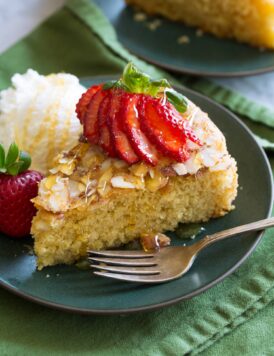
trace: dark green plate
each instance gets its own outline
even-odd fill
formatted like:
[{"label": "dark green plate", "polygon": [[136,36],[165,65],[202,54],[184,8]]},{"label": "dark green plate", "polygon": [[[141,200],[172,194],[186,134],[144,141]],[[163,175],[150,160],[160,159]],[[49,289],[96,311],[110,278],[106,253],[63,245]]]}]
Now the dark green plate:
[{"label": "dark green plate", "polygon": [[[133,20],[134,10],[130,7],[126,7],[123,0],[94,0],[100,6],[115,28],[120,42],[133,53],[142,58],[154,64],[173,71],[195,75],[210,76],[242,76],[258,74],[274,70],[274,51],[266,51],[262,52],[258,49],[232,40],[219,39],[211,35],[205,34],[201,37],[196,37],[196,29],[184,26],[183,24],[174,22],[161,18],[162,24],[154,31],[149,30],[147,26],[147,22],[152,22],[156,17],[149,17],[148,21],[142,22],[137,22]],[[190,42],[187,44],[178,44],[177,39],[183,35],[189,36]]]},{"label": "dark green plate", "polygon": [[[27,244],[31,244],[31,239],[16,241],[2,235],[0,239],[0,285],[21,296],[44,305],[60,309],[89,314],[103,314],[126,313],[153,309],[169,305],[194,296],[206,290],[233,272],[248,256],[255,248],[261,237],[260,233],[251,233],[220,242],[203,251],[198,257],[192,269],[182,278],[165,284],[149,286],[126,283],[93,276],[90,271],[82,271],[73,266],[58,266],[46,268],[39,272],[35,269],[35,257],[29,254],[29,250]],[[235,210],[222,218],[213,220],[205,224],[206,233],[211,233],[224,229],[243,224],[269,216],[272,199],[272,182],[271,173],[267,159],[247,128],[230,112],[205,97],[186,89],[180,90],[208,113],[211,118],[225,134],[230,152],[237,160],[239,169],[240,187]],[[99,77],[82,81],[86,86],[111,79]],[[173,238],[172,242],[175,246],[184,243],[184,241]]]}]

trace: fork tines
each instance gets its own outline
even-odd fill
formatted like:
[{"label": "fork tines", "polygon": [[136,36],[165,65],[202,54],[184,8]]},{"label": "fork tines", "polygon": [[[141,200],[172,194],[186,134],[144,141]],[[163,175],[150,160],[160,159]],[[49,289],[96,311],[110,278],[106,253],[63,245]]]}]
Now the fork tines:
[{"label": "fork tines", "polygon": [[119,251],[95,251],[91,250],[87,252],[89,256],[88,259],[92,268],[100,271],[94,271],[94,274],[101,276],[123,280],[140,282],[144,282],[144,278],[150,280],[149,276],[154,276],[160,274],[160,272],[157,268],[157,262],[155,258],[155,254],[151,253],[147,253],[142,251],[127,251],[123,250]]}]

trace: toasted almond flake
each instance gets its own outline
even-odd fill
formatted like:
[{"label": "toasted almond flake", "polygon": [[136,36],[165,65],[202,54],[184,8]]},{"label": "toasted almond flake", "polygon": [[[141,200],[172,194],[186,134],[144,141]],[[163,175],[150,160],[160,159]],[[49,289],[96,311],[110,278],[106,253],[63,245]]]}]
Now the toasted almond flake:
[{"label": "toasted almond flake", "polygon": [[115,159],[113,162],[114,167],[118,169],[119,169],[127,167],[127,163],[125,161],[121,160]]},{"label": "toasted almond flake", "polygon": [[70,196],[71,198],[75,198],[79,196],[80,194],[86,190],[86,186],[82,183],[77,181],[71,180],[69,180],[69,190]]},{"label": "toasted almond flake", "polygon": [[123,176],[116,176],[111,179],[111,183],[113,187],[118,188],[130,189],[134,189],[136,188],[134,184],[130,182],[126,181],[125,181]]},{"label": "toasted almond flake", "polygon": [[106,159],[101,165],[100,170],[102,171],[106,171],[111,165],[112,164],[112,160],[110,159]]},{"label": "toasted almond flake", "polygon": [[59,171],[57,167],[53,168],[48,171],[52,174],[55,174]]},{"label": "toasted almond flake", "polygon": [[214,166],[210,167],[210,171],[219,171],[228,169],[231,164],[231,159],[229,155],[226,155],[222,157]]},{"label": "toasted almond flake", "polygon": [[215,165],[218,157],[217,156],[215,150],[214,150],[210,148],[205,148],[200,152],[200,156],[203,164],[207,167],[211,167]]},{"label": "toasted almond flake", "polygon": [[201,147],[199,145],[189,140],[187,140],[187,145],[189,149],[193,151],[193,150],[197,150]]},{"label": "toasted almond flake", "polygon": [[106,183],[109,182],[113,175],[113,172],[112,167],[109,167],[102,175],[99,179],[98,182],[98,187],[101,188],[105,187]]},{"label": "toasted almond flake", "polygon": [[188,160],[184,163],[188,173],[191,174],[195,174],[202,166],[201,161],[199,157],[199,152],[196,156],[194,155]]},{"label": "toasted almond flake", "polygon": [[176,163],[178,164],[173,164],[172,167],[178,175],[182,176],[188,173],[186,166],[185,167],[184,163]]},{"label": "toasted almond flake", "polygon": [[147,165],[142,162],[133,165],[129,168],[132,173],[136,176],[139,177],[143,177],[147,174],[149,169]]},{"label": "toasted almond flake", "polygon": [[153,179],[155,175],[155,171],[153,169],[149,169],[149,174],[152,179]]},{"label": "toasted almond flake", "polygon": [[149,191],[154,192],[162,188],[168,183],[169,179],[169,178],[162,175],[159,171],[155,172],[155,173],[153,178],[149,177],[147,177],[145,181],[146,187]]}]

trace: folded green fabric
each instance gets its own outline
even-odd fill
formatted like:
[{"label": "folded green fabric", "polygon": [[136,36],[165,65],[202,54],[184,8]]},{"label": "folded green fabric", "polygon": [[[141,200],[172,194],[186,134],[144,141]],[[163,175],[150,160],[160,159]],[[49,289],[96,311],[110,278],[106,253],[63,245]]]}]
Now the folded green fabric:
[{"label": "folded green fabric", "polygon": [[[274,246],[273,231],[268,230],[261,244],[249,259],[235,273],[213,288],[193,299],[159,311],[136,315],[105,317],[90,317],[63,313],[32,304],[8,293],[0,289],[0,355],[7,355],[73,355],[77,354],[108,355],[182,355],[188,353],[195,354],[202,352],[206,355],[239,355],[270,355],[274,353],[274,344],[272,338],[274,327],[273,309],[274,303],[274,267],[273,254]],[[82,77],[86,76],[119,73],[128,60],[132,60],[154,77],[167,76],[163,72],[129,54],[118,42],[114,30],[95,5],[86,0],[73,0],[27,37],[0,56],[0,88],[9,86],[11,76],[16,72],[24,73],[28,67],[45,74],[53,72],[66,71]],[[274,137],[274,115],[270,111],[235,93],[203,79],[181,77],[182,82],[226,105],[239,114],[248,122],[263,145],[273,149]],[[270,161],[274,169],[274,159]]]}]

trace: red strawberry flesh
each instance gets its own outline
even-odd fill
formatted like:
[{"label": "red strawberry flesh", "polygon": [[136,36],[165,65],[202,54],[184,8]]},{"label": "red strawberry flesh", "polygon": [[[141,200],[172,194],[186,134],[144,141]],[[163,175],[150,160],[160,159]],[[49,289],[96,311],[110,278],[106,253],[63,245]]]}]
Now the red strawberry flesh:
[{"label": "red strawberry flesh", "polygon": [[122,120],[124,124],[125,130],[132,146],[137,155],[144,161],[147,163],[155,166],[158,162],[157,151],[149,141],[145,135],[141,130],[139,120],[139,114],[137,108],[138,101],[140,100],[140,96],[136,95],[126,94],[122,100]]},{"label": "red strawberry flesh", "polygon": [[181,114],[177,111],[173,105],[168,102],[164,102],[164,104],[162,100],[162,105],[159,105],[157,108],[161,116],[169,127],[174,129],[173,131],[176,136],[181,137],[179,136],[184,137],[184,136],[193,142],[199,145],[201,145],[201,143],[191,129],[187,120],[183,118]]},{"label": "red strawberry flesh", "polygon": [[76,113],[81,123],[83,123],[83,119],[87,110],[88,107],[91,99],[98,90],[102,88],[102,84],[100,85],[96,85],[91,87],[84,93],[82,95],[76,106]]},{"label": "red strawberry flesh", "polygon": [[123,126],[121,123],[122,110],[121,103],[123,94],[115,90],[111,96],[109,112],[108,117],[108,121],[109,129],[111,133],[114,143],[116,151],[120,159],[125,160],[128,164],[132,164],[138,162],[139,158],[134,151],[126,135],[123,131]]},{"label": "red strawberry flesh", "polygon": [[103,100],[101,103],[98,114],[99,136],[99,145],[107,152],[110,157],[115,157],[116,153],[113,141],[107,124],[108,116],[110,101],[110,95],[108,94]]},{"label": "red strawberry flesh", "polygon": [[38,183],[43,177],[39,172],[33,171],[25,171],[17,176],[13,176],[4,174],[0,174],[0,231],[12,237],[16,237],[17,238],[29,235],[31,226],[32,219],[36,212],[36,209],[30,200],[36,196],[38,192]]},{"label": "red strawberry flesh", "polygon": [[84,135],[88,140],[91,144],[97,144],[99,139],[98,122],[98,114],[100,105],[103,100],[107,94],[107,92],[102,90],[98,90],[91,99],[86,112],[83,119],[84,129]]},{"label": "red strawberry flesh", "polygon": [[185,162],[189,157],[188,139],[200,146],[201,143],[192,130],[188,122],[165,97],[153,97],[149,95],[127,92],[122,89],[114,88],[103,90],[101,85],[97,85],[90,88],[80,99],[76,109],[77,114],[84,127],[84,135],[91,145],[98,144],[110,157],[119,158],[131,164],[141,161],[154,166],[158,164],[160,155],[165,156],[179,162]]},{"label": "red strawberry flesh", "polygon": [[185,138],[182,134],[179,138],[173,131],[166,123],[164,119],[160,109],[161,103],[159,99],[154,98],[147,96],[142,96],[141,100],[139,101],[138,108],[140,116],[141,130],[146,134],[150,141],[154,143],[158,149],[162,152],[163,155],[171,157],[177,161],[184,162],[188,158],[188,154],[186,150]]}]

